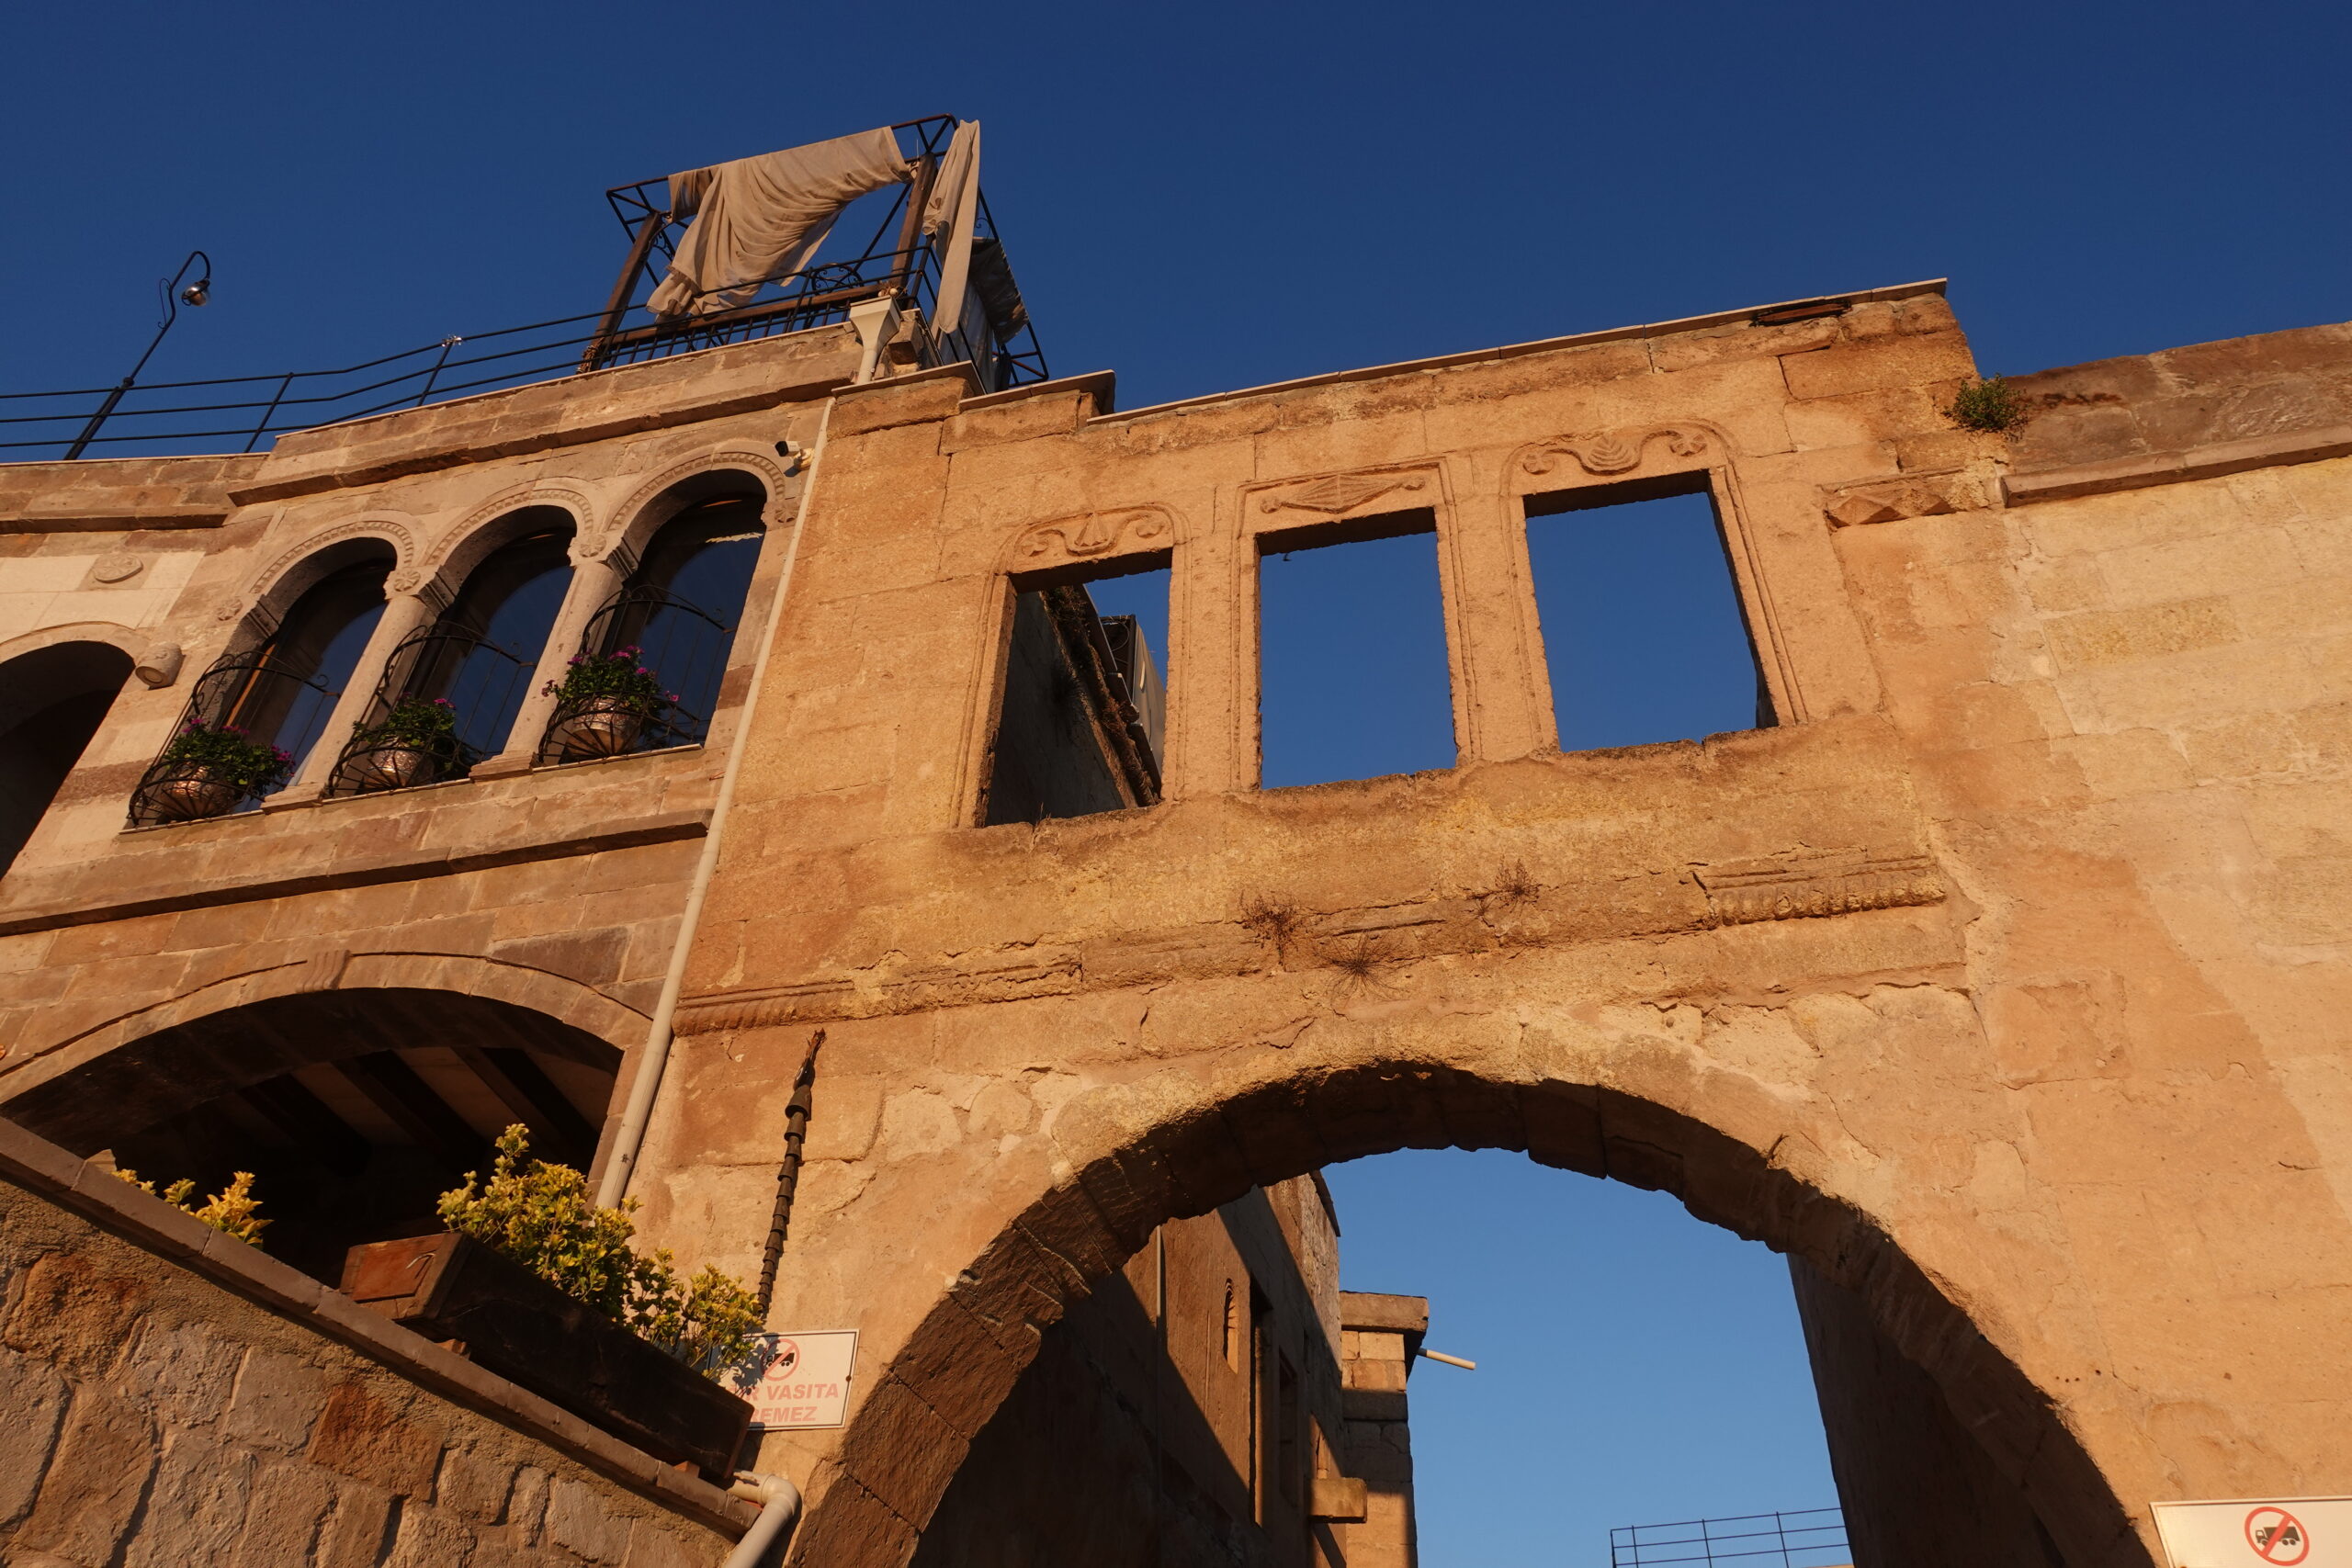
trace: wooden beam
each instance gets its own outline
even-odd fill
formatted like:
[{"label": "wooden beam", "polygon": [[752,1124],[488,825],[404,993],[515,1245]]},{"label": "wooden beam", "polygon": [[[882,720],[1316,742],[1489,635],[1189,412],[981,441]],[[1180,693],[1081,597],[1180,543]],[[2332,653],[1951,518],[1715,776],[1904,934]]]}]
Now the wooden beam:
[{"label": "wooden beam", "polygon": [[595,1131],[526,1051],[514,1048],[458,1046],[454,1052],[507,1109],[528,1128],[542,1157],[582,1168],[594,1149]]},{"label": "wooden beam", "polygon": [[368,1163],[372,1145],[305,1085],[289,1074],[252,1085],[238,1092],[256,1111],[305,1151],[339,1176],[356,1176]]},{"label": "wooden beam", "polygon": [[337,1070],[378,1108],[420,1145],[458,1170],[481,1167],[486,1148],[485,1141],[396,1054],[382,1052],[337,1064]]}]

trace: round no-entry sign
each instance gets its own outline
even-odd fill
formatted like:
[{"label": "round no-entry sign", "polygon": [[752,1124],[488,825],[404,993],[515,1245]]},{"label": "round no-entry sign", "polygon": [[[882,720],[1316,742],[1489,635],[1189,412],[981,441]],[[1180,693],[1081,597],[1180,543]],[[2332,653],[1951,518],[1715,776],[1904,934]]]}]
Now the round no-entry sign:
[{"label": "round no-entry sign", "polygon": [[2251,1509],[2245,1516],[2244,1529],[2247,1543],[2264,1562],[2280,1568],[2293,1568],[2303,1562],[2311,1551],[2311,1540],[2301,1522],[2292,1514],[2272,1504]]}]

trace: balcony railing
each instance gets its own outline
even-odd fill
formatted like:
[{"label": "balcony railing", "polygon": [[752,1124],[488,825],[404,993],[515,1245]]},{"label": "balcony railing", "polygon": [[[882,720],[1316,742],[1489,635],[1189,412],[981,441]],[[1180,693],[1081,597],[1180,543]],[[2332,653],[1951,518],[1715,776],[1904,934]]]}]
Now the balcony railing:
[{"label": "balcony railing", "polygon": [[750,304],[698,317],[654,318],[640,300],[659,278],[681,229],[659,206],[663,181],[645,181],[607,193],[632,243],[628,266],[605,310],[459,336],[341,368],[141,385],[0,394],[0,463],[62,456],[110,396],[122,393],[89,442],[89,456],[169,455],[263,450],[280,434],[571,375],[842,322],[853,305],[888,295],[923,312],[916,352],[925,364],[973,362],[990,389],[1046,379],[1047,369],[983,201],[972,278],[989,324],[983,343],[967,342],[961,321],[938,322],[936,290],[942,259],[911,217],[954,122],[937,116],[898,128],[913,152],[914,178],[884,204],[879,194],[869,199],[882,218],[863,254],[764,279]]},{"label": "balcony railing", "polygon": [[[478,762],[503,749],[514,720],[526,696],[535,661],[459,626],[435,624],[408,635],[388,659],[385,676],[338,758],[325,791],[329,795],[365,794],[447,781],[466,776]],[[440,733],[387,724],[405,705],[431,705],[437,701],[448,704],[448,729]]]},{"label": "balcony railing", "polygon": [[[341,694],[315,676],[302,675],[275,663],[267,651],[217,661],[196,682],[174,739],[191,731],[228,732],[284,750],[299,762],[322,733]],[[251,807],[285,783],[283,775],[265,787],[253,787],[230,771],[175,758],[171,742],[142,775],[132,795],[128,818],[133,827],[199,819]]]},{"label": "balcony railing", "polygon": [[734,628],[695,604],[659,589],[641,585],[626,588],[604,605],[591,621],[582,643],[584,658],[603,658],[618,649],[636,649],[635,661],[664,687],[665,698],[650,705],[596,695],[560,702],[550,717],[537,760],[547,764],[703,743],[732,645]]},{"label": "balcony railing", "polygon": [[1728,1568],[1835,1568],[1851,1562],[1842,1511],[1837,1507],[1653,1525],[1618,1527],[1611,1531],[1611,1568],[1692,1568],[1719,1564]]}]

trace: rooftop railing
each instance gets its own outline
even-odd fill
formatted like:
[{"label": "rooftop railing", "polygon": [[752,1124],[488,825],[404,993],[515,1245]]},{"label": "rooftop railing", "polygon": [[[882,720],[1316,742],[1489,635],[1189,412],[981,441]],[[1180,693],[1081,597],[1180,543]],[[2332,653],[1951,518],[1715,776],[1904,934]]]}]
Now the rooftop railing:
[{"label": "rooftop railing", "polygon": [[763,279],[752,301],[738,308],[663,319],[646,311],[641,298],[660,277],[684,226],[659,207],[663,181],[641,182],[606,193],[633,247],[614,298],[602,310],[459,336],[340,368],[0,395],[0,463],[63,457],[85,434],[90,457],[265,450],[278,435],[577,374],[843,322],[854,305],[888,295],[922,312],[915,350],[924,364],[973,363],[989,390],[1045,379],[1047,369],[983,201],[971,281],[987,326],[967,332],[965,319],[939,322],[936,292],[942,257],[914,220],[953,120],[934,117],[897,128],[912,151],[909,182],[851,209],[881,210],[881,220],[862,254]]},{"label": "rooftop railing", "polygon": [[1852,1562],[1841,1509],[1835,1507],[1654,1525],[1618,1527],[1611,1531],[1611,1568],[1694,1568],[1719,1564],[1728,1568],[1838,1568]]}]

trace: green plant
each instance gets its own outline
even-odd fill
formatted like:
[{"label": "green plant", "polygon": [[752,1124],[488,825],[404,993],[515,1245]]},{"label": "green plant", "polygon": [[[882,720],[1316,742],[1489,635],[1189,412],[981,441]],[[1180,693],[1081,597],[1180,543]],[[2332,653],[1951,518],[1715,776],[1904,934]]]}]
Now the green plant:
[{"label": "green plant", "polygon": [[205,1224],[255,1247],[261,1247],[260,1233],[270,1222],[258,1216],[259,1200],[251,1194],[254,1178],[251,1172],[236,1171],[230,1184],[199,1207],[191,1205],[197,1184],[187,1179],[174,1183],[159,1194],[153,1182],[141,1180],[132,1169],[117,1169],[117,1177],[152,1196],[158,1196]]},{"label": "green plant", "polygon": [[657,674],[639,663],[641,649],[630,644],[601,656],[575,655],[569,661],[568,673],[559,682],[546,682],[541,694],[556,697],[564,705],[594,699],[617,699],[630,709],[649,715],[677,700],[675,694],[662,693]]},{"label": "green plant", "polygon": [[396,746],[423,750],[443,750],[455,735],[457,717],[455,706],[446,699],[406,696],[396,702],[383,718],[374,725],[354,724],[354,740],[358,743],[380,746]]},{"label": "green plant", "polygon": [[261,795],[281,784],[295,763],[291,755],[278,748],[251,740],[243,729],[230,725],[210,728],[190,720],[166,745],[158,762],[201,773],[220,782],[237,785],[247,795]]},{"label": "green plant", "polygon": [[667,1248],[641,1254],[631,1246],[637,1201],[631,1198],[616,1208],[599,1207],[588,1197],[584,1175],[572,1168],[529,1157],[527,1130],[516,1123],[502,1133],[488,1182],[469,1172],[465,1186],[442,1194],[437,1213],[450,1229],[471,1236],[516,1261],[556,1288],[621,1323],[657,1347],[717,1381],[748,1354],[760,1325],[756,1301],[740,1282],[707,1264],[690,1280],[682,1280]]},{"label": "green plant", "polygon": [[1996,376],[1988,379],[1978,379],[1962,386],[1947,413],[1962,428],[1987,433],[2007,433],[2021,427],[2031,417],[2028,399],[2005,378]]}]

